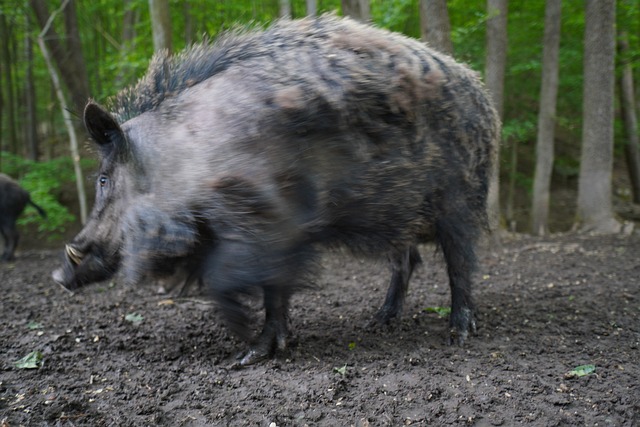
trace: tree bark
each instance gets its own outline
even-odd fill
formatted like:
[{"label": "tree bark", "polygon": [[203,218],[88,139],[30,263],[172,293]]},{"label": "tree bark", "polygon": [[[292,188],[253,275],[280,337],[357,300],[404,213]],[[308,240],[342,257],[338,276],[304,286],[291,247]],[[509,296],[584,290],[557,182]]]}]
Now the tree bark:
[{"label": "tree bark", "polygon": [[[3,113],[4,109],[4,97],[2,85],[2,77],[0,74],[0,135],[2,135],[3,126],[3,122],[2,118],[4,117]],[[2,154],[3,148],[3,142],[4,141],[0,140],[0,170],[2,170],[2,164],[3,158]],[[1,55],[0,56],[0,60],[2,60]]]},{"label": "tree bark", "polygon": [[82,224],[86,224],[87,212],[86,194],[84,186],[84,180],[80,163],[80,159],[78,147],[77,136],[67,105],[58,73],[53,64],[52,57],[48,51],[44,38],[49,32],[52,23],[56,15],[62,11],[68,4],[70,0],[64,0],[59,10],[55,11],[46,21],[41,32],[38,37],[38,43],[41,50],[51,77],[54,89],[58,98],[70,140],[70,146],[76,179],[76,184],[79,200],[81,219]]},{"label": "tree bark", "polygon": [[[503,106],[504,78],[506,65],[507,43],[507,24],[508,0],[487,0],[487,14],[488,12],[486,43],[486,52],[485,79],[487,88],[492,98],[497,112],[501,120],[503,119]],[[498,154],[496,163],[490,177],[488,200],[489,227],[495,239],[499,238],[498,232],[500,225],[500,207],[499,186],[500,166],[499,161],[500,157]]]},{"label": "tree bark", "polygon": [[532,234],[537,235],[545,235],[549,233],[548,222],[550,199],[550,188],[553,169],[557,98],[559,79],[559,53],[561,22],[561,0],[546,0],[545,23],[543,47],[542,74],[542,82],[540,96],[536,149],[536,165],[534,177],[532,209]]},{"label": "tree bark", "polygon": [[172,41],[171,24],[168,0],[149,0],[149,5],[152,24],[152,28],[154,47],[154,51],[166,50],[170,52],[172,51]]},{"label": "tree bark", "polygon": [[[50,26],[46,25],[50,15],[48,11],[47,0],[30,0],[30,5],[33,10],[40,29],[47,27],[47,31],[43,38],[54,62],[60,72],[61,78],[70,95],[74,110],[79,113],[83,111],[89,96],[89,87],[87,74],[77,29],[77,20],[73,1],[65,2],[65,20],[67,35],[62,37]],[[66,44],[62,44],[62,40],[66,40]]]},{"label": "tree bark", "polygon": [[613,213],[611,195],[612,190],[614,95],[615,20],[616,4],[615,0],[586,0],[584,47],[583,125],[582,145],[578,192],[578,209],[577,226],[583,231],[601,233],[614,233],[620,231],[621,225],[615,218]]},{"label": "tree bark", "polygon": [[316,16],[317,14],[317,1],[315,0],[306,0],[306,12],[308,16]]},{"label": "tree bark", "polygon": [[[623,122],[627,139],[625,146],[625,155],[629,177],[631,183],[633,202],[640,205],[640,138],[638,132],[638,123],[634,100],[635,100],[633,75],[633,71],[629,60],[625,58],[622,67],[622,72],[620,75],[620,103]],[[622,58],[629,53],[629,47],[628,36],[626,32],[620,32],[618,47]]]},{"label": "tree bark", "polygon": [[362,22],[369,22],[371,18],[370,11],[370,4],[369,0],[341,0],[342,11],[344,16],[348,16],[354,19],[358,20]]},{"label": "tree bark", "polygon": [[441,52],[451,55],[453,54],[453,47],[451,37],[450,22],[446,0],[420,0],[420,12],[421,32],[422,40],[426,42],[429,46]]},{"label": "tree bark", "polygon": [[291,6],[291,1],[289,0],[279,0],[279,16],[282,18],[286,18],[291,19],[292,15]]},{"label": "tree bark", "polygon": [[[116,82],[119,82],[119,86],[125,85],[125,76],[128,76],[132,67],[126,62],[127,54],[135,48],[136,26],[139,16],[132,6],[132,0],[124,0],[124,10],[122,29],[122,39],[120,45],[120,50],[121,64],[120,69],[116,77]],[[188,3],[185,3],[185,8],[187,8]],[[187,29],[184,30],[188,34]]]},{"label": "tree bark", "polygon": [[36,98],[33,71],[33,47],[32,40],[30,36],[30,31],[31,25],[29,16],[25,14],[25,25],[27,29],[27,33],[25,36],[25,50],[26,68],[25,83],[26,83],[24,96],[26,101],[26,115],[27,119],[25,129],[26,140],[29,151],[29,158],[33,161],[37,161],[39,153],[37,129],[36,106]]},{"label": "tree bark", "polygon": [[16,106],[14,93],[15,89],[12,66],[14,60],[11,53],[10,43],[12,38],[10,34],[10,30],[6,18],[5,14],[0,14],[0,36],[2,39],[2,59],[5,64],[5,68],[4,79],[0,84],[5,84],[4,92],[6,96],[6,101],[8,140],[2,143],[0,150],[4,149],[15,154],[15,150],[17,146],[16,112]]},{"label": "tree bark", "polygon": [[185,28],[184,33],[185,37],[185,41],[187,45],[191,45],[194,40],[194,26],[193,21],[192,6],[190,2],[185,2],[183,6],[183,11],[185,19]]}]

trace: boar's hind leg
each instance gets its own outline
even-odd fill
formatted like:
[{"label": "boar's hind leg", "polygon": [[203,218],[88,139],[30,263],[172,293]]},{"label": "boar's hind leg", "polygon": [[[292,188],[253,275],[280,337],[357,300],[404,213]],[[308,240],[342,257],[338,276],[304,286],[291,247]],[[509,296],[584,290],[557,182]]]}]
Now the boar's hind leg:
[{"label": "boar's hind leg", "polygon": [[1,257],[1,261],[12,261],[14,258],[14,253],[17,246],[18,241],[19,237],[17,229],[14,227],[3,223],[0,227],[0,232],[1,232],[5,247],[4,251]]},{"label": "boar's hind leg", "polygon": [[[451,292],[450,337],[449,344],[463,345],[469,331],[476,333],[476,325],[474,317],[474,309],[471,294],[471,278],[476,266],[475,245],[477,238],[477,230],[473,227],[474,221],[452,215],[447,215],[436,223],[436,239],[442,249],[447,266]],[[461,211],[466,210],[462,207]]]},{"label": "boar's hind leg", "polygon": [[421,258],[416,246],[411,246],[403,253],[397,254],[391,259],[392,267],[392,275],[384,303],[380,308],[369,325],[376,323],[382,325],[388,324],[391,320],[400,316],[402,309],[410,278],[416,265],[421,264]]}]

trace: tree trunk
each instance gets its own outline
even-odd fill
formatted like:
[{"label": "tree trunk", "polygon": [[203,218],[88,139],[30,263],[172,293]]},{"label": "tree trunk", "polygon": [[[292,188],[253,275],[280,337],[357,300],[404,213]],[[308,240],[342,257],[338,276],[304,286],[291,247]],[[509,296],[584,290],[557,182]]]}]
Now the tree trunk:
[{"label": "tree trunk", "polygon": [[543,47],[542,78],[538,119],[536,150],[536,165],[534,177],[532,209],[532,234],[537,235],[545,235],[549,232],[548,225],[548,219],[550,200],[550,188],[553,169],[554,155],[554,144],[556,117],[557,96],[559,80],[559,52],[561,21],[561,0],[547,0],[545,11],[545,25]]},{"label": "tree trunk", "polygon": [[[4,97],[2,85],[2,75],[0,75],[0,135],[2,135],[3,125],[3,120],[4,114],[3,116],[4,106]],[[0,140],[0,171],[2,171],[2,163],[3,159],[2,155],[3,147],[3,143],[1,139]],[[0,56],[0,62],[2,59],[1,54]]]},{"label": "tree trunk", "polygon": [[306,12],[308,16],[316,16],[317,14],[317,1],[315,0],[306,0]]},{"label": "tree trunk", "polygon": [[185,21],[185,28],[184,33],[185,37],[185,41],[187,45],[191,45],[194,40],[194,29],[193,20],[192,7],[190,2],[185,2],[183,6],[183,10]]},{"label": "tree trunk", "polygon": [[[83,55],[80,46],[74,1],[65,1],[65,22],[67,35],[62,37],[50,26],[46,25],[50,15],[48,11],[47,0],[30,0],[30,5],[33,10],[40,29],[47,27],[47,33],[42,36],[53,61],[60,72],[61,78],[69,92],[74,110],[79,113],[83,111],[89,96],[89,84]],[[66,44],[62,44],[62,40],[66,40]]]},{"label": "tree trunk", "polygon": [[168,0],[149,0],[150,13],[152,24],[152,28],[154,47],[154,51],[166,50],[170,52],[172,51],[172,39],[170,13]]},{"label": "tree trunk", "polygon": [[[622,67],[622,72],[620,76],[620,103],[625,131],[628,140],[625,146],[625,156],[632,189],[633,202],[640,205],[640,140],[638,132],[638,124],[634,100],[635,101],[633,75],[633,71],[629,60],[625,58]],[[628,36],[626,32],[622,32],[619,37],[619,48],[620,56],[624,58],[629,52]]]},{"label": "tree trunk", "polygon": [[31,25],[29,16],[25,14],[25,26],[27,30],[25,37],[25,50],[26,68],[25,83],[26,83],[24,96],[26,101],[26,115],[27,119],[25,128],[26,140],[29,151],[29,158],[33,161],[38,161],[38,140],[37,129],[36,106],[36,98],[33,71],[33,47],[32,40],[30,36],[30,31]]},{"label": "tree trunk", "polygon": [[[501,120],[503,119],[503,98],[507,48],[507,24],[508,0],[487,0],[487,14],[488,12],[486,43],[486,52],[485,79],[487,88],[492,98],[497,112]],[[489,225],[494,238],[498,238],[498,232],[500,225],[500,199],[499,194],[500,158],[498,154],[496,163],[490,177],[488,200]]]},{"label": "tree trunk", "polygon": [[58,98],[70,140],[70,147],[76,178],[76,184],[79,200],[81,219],[82,224],[86,224],[87,212],[86,194],[84,186],[84,180],[80,163],[80,159],[76,132],[69,112],[60,81],[58,73],[53,65],[52,57],[48,51],[44,37],[48,34],[53,21],[56,15],[62,11],[68,4],[70,0],[65,0],[59,9],[52,14],[45,23],[41,32],[38,37],[38,43],[41,50],[51,77],[54,89]]},{"label": "tree trunk", "polygon": [[289,0],[279,0],[279,15],[282,19],[283,18],[291,19],[292,15],[291,6],[291,1]]},{"label": "tree trunk", "polygon": [[[138,14],[133,7],[132,0],[124,0],[124,11],[122,27],[122,38],[120,47],[121,65],[120,69],[116,77],[116,82],[119,82],[118,86],[122,86],[126,84],[125,77],[130,75],[131,67],[125,59],[127,58],[129,52],[135,48],[136,26],[138,19]],[[189,3],[185,3],[185,7]]]},{"label": "tree trunk", "polygon": [[612,186],[614,100],[615,14],[616,0],[586,0],[584,47],[583,125],[582,145],[578,192],[578,210],[577,225],[583,231],[602,233],[614,233],[620,231],[621,225],[614,217],[611,198]]},{"label": "tree trunk", "polygon": [[342,12],[344,16],[348,16],[354,19],[358,20],[362,22],[369,22],[371,18],[370,13],[370,4],[369,0],[341,0]]},{"label": "tree trunk", "polygon": [[14,94],[15,89],[12,66],[14,62],[11,52],[10,44],[12,39],[5,14],[0,14],[0,37],[2,40],[2,59],[5,65],[4,81],[0,83],[5,85],[4,91],[6,96],[6,101],[8,140],[2,142],[0,149],[16,153],[14,152],[17,145],[16,114],[16,106]]},{"label": "tree trunk", "polygon": [[426,42],[429,46],[439,51],[450,55],[453,54],[453,47],[451,37],[450,22],[446,0],[420,0],[420,12],[421,32],[422,40]]}]

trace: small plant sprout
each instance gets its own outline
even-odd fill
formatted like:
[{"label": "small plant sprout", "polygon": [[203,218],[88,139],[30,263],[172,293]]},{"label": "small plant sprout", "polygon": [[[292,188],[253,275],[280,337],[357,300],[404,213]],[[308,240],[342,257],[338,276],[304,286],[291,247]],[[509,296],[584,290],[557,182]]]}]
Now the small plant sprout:
[{"label": "small plant sprout", "polygon": [[141,315],[137,313],[130,313],[126,315],[125,316],[125,320],[135,325],[139,325],[144,319],[145,318]]},{"label": "small plant sprout", "polygon": [[424,309],[423,310],[423,311],[433,313],[435,313],[441,318],[448,316],[451,312],[451,308],[449,307],[428,307]]}]

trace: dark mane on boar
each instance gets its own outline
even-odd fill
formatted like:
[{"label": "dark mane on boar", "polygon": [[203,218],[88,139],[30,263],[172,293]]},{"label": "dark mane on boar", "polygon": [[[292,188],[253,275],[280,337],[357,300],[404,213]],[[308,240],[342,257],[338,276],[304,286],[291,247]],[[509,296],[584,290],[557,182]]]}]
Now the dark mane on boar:
[{"label": "dark mane on boar", "polygon": [[139,83],[116,96],[111,113],[91,101],[85,109],[84,122],[102,158],[96,189],[96,201],[89,222],[66,248],[64,266],[54,272],[54,279],[69,290],[122,273],[128,282],[182,270],[203,284],[217,300],[233,331],[248,337],[250,326],[241,302],[243,294],[263,292],[265,315],[263,330],[240,360],[241,365],[254,363],[286,347],[288,332],[288,305],[291,294],[309,279],[321,248],[345,247],[357,254],[387,259],[392,272],[386,297],[374,320],[382,325],[400,316],[412,271],[422,262],[416,245],[435,240],[446,260],[452,297],[449,341],[461,344],[476,327],[471,289],[476,263],[475,247],[487,223],[486,203],[489,178],[496,157],[500,123],[477,73],[415,40],[348,19],[324,16],[297,20],[281,20],[264,31],[234,31],[173,56],[158,54]]}]

